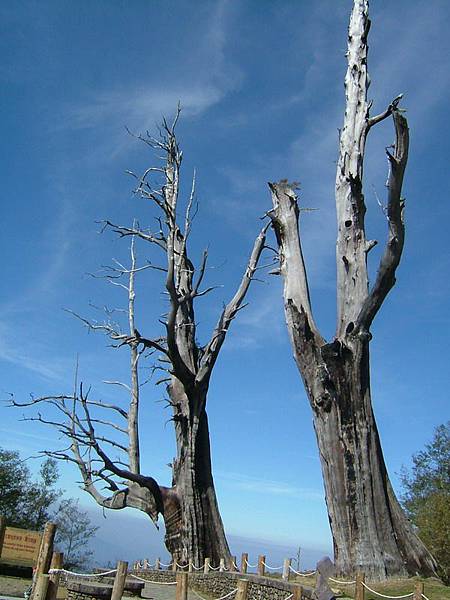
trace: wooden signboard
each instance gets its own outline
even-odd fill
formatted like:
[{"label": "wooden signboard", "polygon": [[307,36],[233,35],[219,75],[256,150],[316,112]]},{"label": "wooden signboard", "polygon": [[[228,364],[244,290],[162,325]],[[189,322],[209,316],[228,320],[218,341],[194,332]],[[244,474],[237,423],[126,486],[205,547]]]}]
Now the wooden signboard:
[{"label": "wooden signboard", "polygon": [[2,549],[1,548],[0,562],[5,563],[24,566],[34,566],[37,561],[41,539],[41,533],[12,527],[6,527]]}]

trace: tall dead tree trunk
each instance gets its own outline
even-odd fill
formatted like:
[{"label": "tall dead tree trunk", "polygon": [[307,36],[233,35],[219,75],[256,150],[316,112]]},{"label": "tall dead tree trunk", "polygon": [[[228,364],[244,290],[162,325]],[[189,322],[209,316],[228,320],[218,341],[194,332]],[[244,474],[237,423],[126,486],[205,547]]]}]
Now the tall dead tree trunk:
[{"label": "tall dead tree trunk", "polygon": [[[146,144],[164,154],[165,166],[148,168],[141,177],[132,174],[138,182],[134,193],[157,206],[160,229],[156,233],[141,229],[136,223],[131,227],[104,223],[122,237],[131,238],[131,265],[129,269],[117,262],[107,270],[105,277],[113,284],[124,288],[128,296],[128,321],[126,334],[110,317],[101,324],[81,318],[88,328],[105,332],[116,346],[129,347],[131,362],[130,384],[107,382],[125,388],[128,399],[128,408],[91,399],[81,385],[73,394],[38,398],[24,403],[13,401],[15,406],[28,406],[48,402],[65,417],[59,422],[41,416],[27,418],[55,426],[70,442],[70,448],[59,451],[45,451],[47,455],[76,464],[81,473],[85,489],[101,506],[112,509],[131,507],[146,512],[156,524],[160,513],[164,520],[166,531],[165,543],[174,561],[184,565],[191,559],[199,565],[208,557],[217,566],[221,558],[231,559],[218,506],[213,480],[208,423],[206,408],[209,383],[214,366],[231,323],[241,308],[265,244],[267,225],[258,235],[240,284],[234,296],[224,308],[208,343],[201,347],[196,340],[195,301],[215,288],[202,288],[207,266],[207,254],[205,250],[200,267],[196,269],[188,256],[188,238],[191,230],[193,205],[195,201],[195,176],[184,214],[183,224],[179,225],[179,186],[182,155],[174,132],[179,112],[171,127],[164,121],[160,139],[138,136]],[[162,486],[154,478],[141,474],[139,423],[141,389],[138,366],[143,357],[157,353],[155,369],[164,371],[164,377],[158,383],[166,384],[176,436],[177,456],[173,459],[172,486]],[[135,313],[135,276],[145,269],[155,269],[165,274],[165,288],[168,298],[168,309],[163,321],[165,334],[155,338],[142,336],[137,329]],[[134,247],[136,238],[155,246],[163,255],[165,264],[161,266],[148,262],[142,267],[137,267]],[[163,179],[162,188],[155,189],[149,178],[156,173]],[[93,409],[114,416],[111,420],[92,414]],[[98,483],[106,484],[110,495],[99,492]],[[112,449],[120,457],[112,459],[105,447]],[[119,441],[112,433],[126,436]],[[127,285],[120,281],[127,278]]]},{"label": "tall dead tree trunk", "polygon": [[[284,280],[285,315],[296,362],[302,377],[312,409],[324,481],[327,506],[333,538],[336,565],[341,574],[349,574],[362,569],[372,580],[394,575],[416,574],[433,575],[437,564],[412,529],[397,501],[386,470],[371,401],[369,349],[371,323],[395,281],[395,273],[401,257],[404,239],[402,184],[408,153],[409,136],[407,123],[398,106],[401,96],[397,97],[382,114],[370,118],[367,91],[369,83],[367,72],[367,37],[370,25],[367,0],[355,0],[349,26],[348,49],[348,68],[345,80],[346,100],[344,123],[341,131],[335,190],[338,231],[336,251],[337,273],[337,331],[333,341],[329,343],[322,337],[315,323],[311,306],[305,265],[300,242],[299,221],[300,211],[294,185],[284,180],[270,185],[273,205],[270,215],[279,246],[280,270]],[[366,210],[362,186],[365,142],[371,127],[389,116],[393,117],[396,139],[393,153],[387,150],[389,166],[387,206],[385,212],[388,223],[388,237],[375,282],[369,291],[367,255],[376,242],[366,240],[364,218]]]},{"label": "tall dead tree trunk", "polygon": [[[173,465],[173,488],[176,492],[179,503],[178,512],[173,515],[166,537],[166,543],[179,562],[186,564],[190,557],[198,564],[202,563],[205,557],[211,557],[217,565],[217,558],[230,558],[228,545],[226,540],[216,497],[212,473],[208,419],[205,408],[206,396],[189,399],[179,382],[174,381],[171,386],[170,396],[174,406],[175,429],[177,442],[177,456]],[[191,413],[189,406],[195,407]]]}]

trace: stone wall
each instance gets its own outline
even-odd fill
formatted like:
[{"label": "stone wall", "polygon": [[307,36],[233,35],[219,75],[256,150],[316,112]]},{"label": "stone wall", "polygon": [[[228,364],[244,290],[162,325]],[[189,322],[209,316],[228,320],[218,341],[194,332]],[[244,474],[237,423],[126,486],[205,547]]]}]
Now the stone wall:
[{"label": "stone wall", "polygon": [[132,574],[137,576],[140,578],[145,579],[149,581],[169,583],[167,582],[174,582],[176,579],[176,572],[169,570],[142,570],[140,571],[133,571]]},{"label": "stone wall", "polygon": [[[198,591],[207,594],[213,598],[218,598],[230,592],[236,588],[238,579],[244,578],[249,581],[247,600],[285,600],[299,585],[282,580],[250,574],[216,572],[204,573],[189,573],[189,586]],[[176,575],[173,571],[142,570],[135,572],[135,574],[149,581],[168,582],[175,581]],[[310,588],[302,588],[302,599],[308,600],[312,597],[312,592]]]}]

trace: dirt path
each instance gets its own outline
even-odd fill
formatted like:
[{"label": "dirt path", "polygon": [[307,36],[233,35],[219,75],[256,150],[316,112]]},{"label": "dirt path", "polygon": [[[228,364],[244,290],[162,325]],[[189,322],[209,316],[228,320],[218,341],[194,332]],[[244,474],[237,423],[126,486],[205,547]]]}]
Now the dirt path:
[{"label": "dirt path", "polygon": [[[31,580],[14,577],[0,576],[0,600],[7,600],[12,597],[15,598],[23,598],[23,593],[31,584]],[[171,586],[154,584],[148,584],[152,596],[154,600],[175,600],[175,586]],[[199,600],[199,597],[195,595],[192,591],[189,591],[188,600]],[[123,600],[137,600],[136,597],[124,597]],[[205,600],[209,600],[209,597],[203,593],[201,595]]]},{"label": "dirt path", "polygon": [[[175,586],[153,584],[147,583],[146,587],[155,600],[175,600]],[[188,600],[201,600],[192,591],[188,591]],[[200,594],[205,600],[209,600],[209,596],[203,593]],[[128,600],[132,600],[131,598]]]}]

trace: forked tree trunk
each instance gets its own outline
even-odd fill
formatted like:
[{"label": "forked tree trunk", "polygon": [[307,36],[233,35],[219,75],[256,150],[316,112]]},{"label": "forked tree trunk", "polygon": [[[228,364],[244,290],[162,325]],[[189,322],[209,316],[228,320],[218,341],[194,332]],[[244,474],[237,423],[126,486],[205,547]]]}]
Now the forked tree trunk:
[{"label": "forked tree trunk", "polygon": [[271,216],[279,244],[281,272],[284,278],[285,315],[296,362],[301,373],[313,412],[314,425],[319,448],[329,517],[333,537],[336,567],[341,574],[351,574],[361,569],[372,579],[383,579],[388,576],[420,573],[427,576],[435,574],[436,563],[414,532],[395,498],[386,469],[371,403],[369,365],[369,333],[351,327],[341,336],[328,343],[321,336],[313,320],[305,274],[298,227],[299,211],[295,194],[286,181],[271,185],[274,207]]},{"label": "forked tree trunk", "polygon": [[[354,0],[348,33],[347,72],[345,80],[346,102],[344,124],[340,134],[336,179],[336,206],[338,233],[336,248],[337,280],[337,325],[335,339],[329,344],[322,337],[315,323],[310,301],[307,276],[300,242],[299,221],[300,212],[294,187],[285,180],[270,185],[274,209],[269,213],[278,240],[281,274],[284,280],[284,299],[286,319],[296,361],[305,385],[312,409],[322,468],[328,511],[334,544],[336,566],[341,574],[350,574],[363,569],[371,579],[383,579],[387,576],[413,574],[433,575],[437,564],[414,532],[395,498],[387,473],[371,403],[369,357],[370,327],[385,298],[395,283],[395,273],[401,257],[404,239],[402,184],[408,155],[409,134],[406,120],[398,108],[400,95],[379,115],[370,118],[367,97],[369,82],[367,71],[367,36],[369,31],[368,0]],[[364,220],[366,209],[363,191],[363,174],[365,143],[371,127],[390,116],[394,119],[396,140],[393,152],[386,150],[389,162],[388,197],[384,211],[388,224],[388,237],[375,281],[369,292],[367,255],[376,242],[367,240]]]},{"label": "forked tree trunk", "polygon": [[324,481],[328,513],[332,532],[336,566],[341,574],[350,574],[362,569],[370,579],[383,579],[390,576],[414,574],[435,575],[435,562],[413,531],[393,492],[385,465],[371,402],[369,367],[369,340],[347,335],[345,340],[317,345],[313,335],[309,340],[298,338],[298,332],[303,326],[304,321],[291,303],[287,308],[290,321],[301,325],[292,336],[295,348],[304,349],[294,355],[303,376],[312,409]]}]

